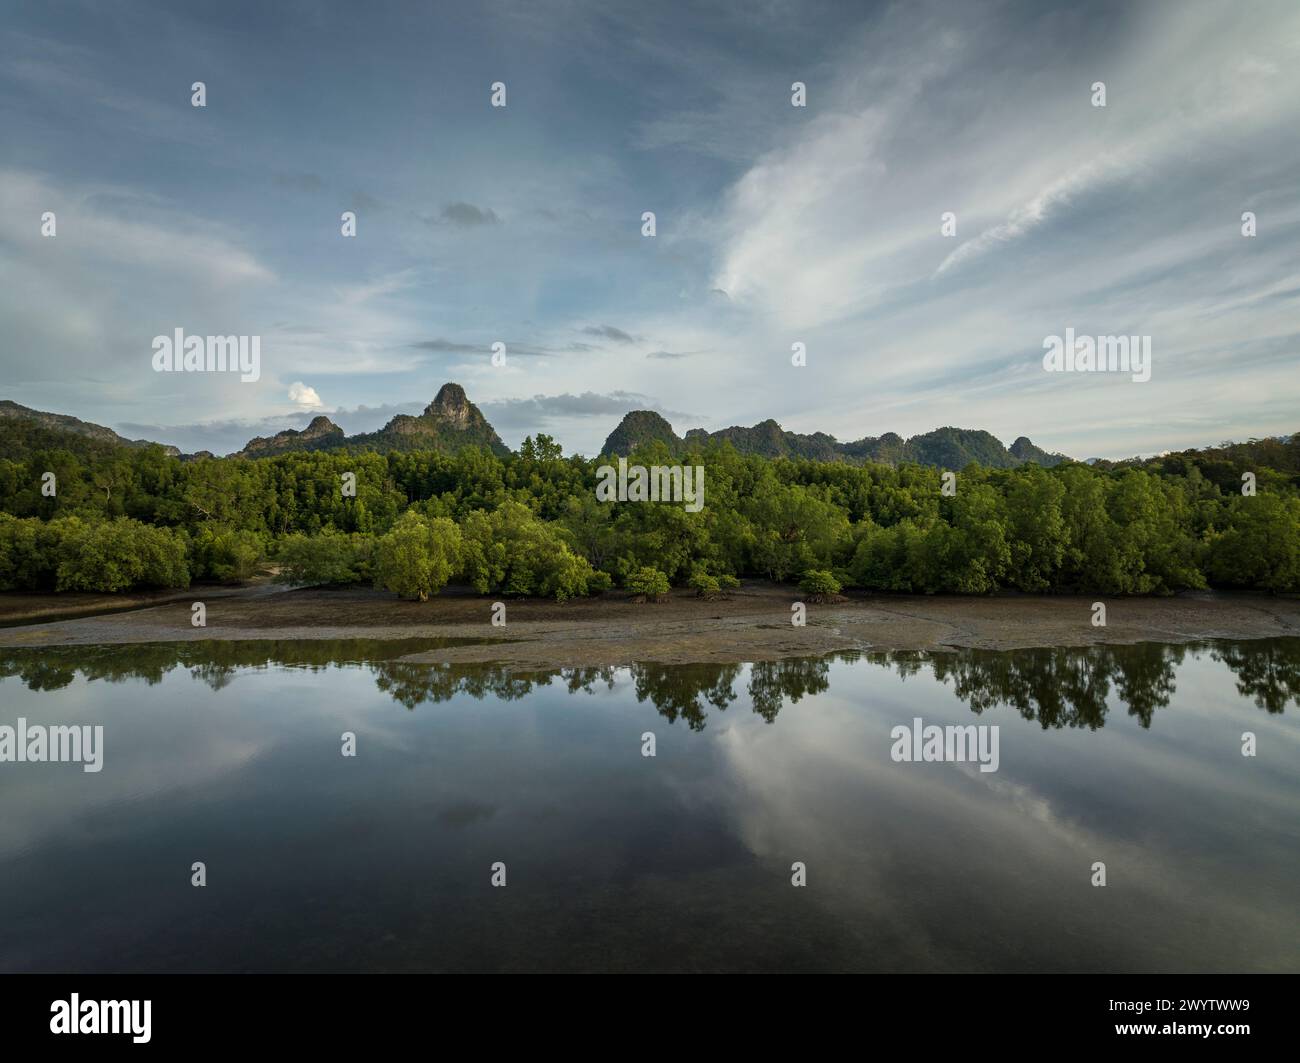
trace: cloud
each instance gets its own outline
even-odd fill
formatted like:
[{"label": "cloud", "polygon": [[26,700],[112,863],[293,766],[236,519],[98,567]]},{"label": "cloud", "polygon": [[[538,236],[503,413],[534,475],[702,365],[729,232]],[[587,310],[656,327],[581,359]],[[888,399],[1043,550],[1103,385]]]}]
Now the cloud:
[{"label": "cloud", "polygon": [[323,406],[319,396],[315,389],[299,381],[295,381],[288,390],[288,398],[297,405],[309,408],[317,409]]},{"label": "cloud", "polygon": [[620,416],[634,409],[651,409],[670,417],[693,419],[695,415],[679,411],[666,410],[654,399],[641,393],[618,391],[602,394],[588,391],[579,394],[535,395],[530,398],[507,399],[481,403],[482,407],[489,420],[500,416],[502,424],[511,425],[532,422],[542,422],[556,418],[586,417],[615,415]]},{"label": "cloud", "polygon": [[602,325],[598,326],[587,326],[581,330],[583,334],[595,336],[616,341],[620,343],[629,344],[636,342],[632,336],[622,330],[610,325]]},{"label": "cloud", "polygon": [[481,208],[463,201],[450,204],[443,208],[440,216],[442,220],[459,228],[471,228],[486,225],[492,225],[499,224],[500,220],[493,210]]},{"label": "cloud", "polygon": [[[0,216],[18,220],[0,235],[0,381],[14,400],[106,424],[171,417],[203,425],[282,414],[290,382],[312,381],[368,410],[461,379],[476,401],[522,399],[499,416],[548,417],[546,432],[590,454],[620,414],[657,396],[706,409],[710,428],[764,420],[852,439],[890,429],[909,435],[954,422],[1074,454],[1108,456],[1286,431],[1295,421],[1295,268],[1300,70],[1293,60],[1300,19],[1294,0],[1259,0],[1250,19],[1212,3],[1132,5],[919,0],[912,4],[613,7],[558,26],[542,5],[501,16],[491,43],[463,19],[440,24],[450,79],[468,83],[497,50],[519,56],[519,76],[545,85],[526,136],[485,136],[454,96],[427,97],[412,111],[402,90],[426,72],[419,49],[391,51],[396,23],[320,13],[310,42],[270,22],[245,51],[218,48],[231,18],[127,16],[130,32],[107,36],[112,21],[92,7],[73,21],[31,4],[0,28],[0,77],[17,154],[0,169]],[[1152,334],[1156,361],[1150,384],[1043,376],[1041,340],[1072,325],[1080,334]],[[149,338],[181,325],[193,333],[262,335],[264,380],[253,386],[149,370]],[[345,114],[353,137],[342,155],[321,142],[312,114]],[[392,76],[370,96],[351,92],[376,47],[387,48]],[[204,72],[175,77],[148,64],[178,38]],[[359,240],[341,239],[336,218],[349,207],[369,217]],[[640,210],[657,209],[661,232],[653,242],[638,237]],[[188,107],[188,83],[206,76],[210,107]],[[58,238],[41,239],[35,218],[58,211]],[[309,111],[293,87],[319,66]],[[1238,217],[1257,210],[1260,236],[1242,239]],[[808,108],[790,107],[791,80],[808,83]],[[1106,80],[1109,107],[1090,106],[1092,81]],[[792,342],[807,343],[808,367],[790,367]],[[957,214],[958,237],[940,236],[943,211]],[[508,364],[492,366],[490,345],[507,342]],[[369,430],[358,408],[348,431]],[[565,78],[537,79],[563,62]]]},{"label": "cloud", "polygon": [[148,422],[123,421],[116,424],[115,429],[131,438],[141,438],[177,446],[185,452],[208,450],[220,454],[240,450],[249,439],[260,436],[269,437],[287,429],[303,430],[319,412],[324,412],[348,434],[354,434],[375,431],[399,414],[418,415],[426,405],[426,401],[325,410],[315,407],[293,412],[256,418],[222,418],[187,424],[163,424]]},{"label": "cloud", "polygon": [[482,354],[490,351],[490,346],[461,343],[447,340],[442,338],[438,338],[430,340],[417,342],[409,345],[414,349],[443,353],[465,353]]},{"label": "cloud", "polygon": [[235,418],[188,424],[171,425],[145,422],[125,421],[116,423],[115,430],[129,438],[140,438],[177,447],[187,454],[205,450],[220,455],[240,450],[251,439],[258,436],[269,437],[287,429],[301,430],[307,426],[313,413],[296,413],[271,417],[251,419]]},{"label": "cloud", "polygon": [[358,190],[353,192],[351,199],[352,207],[356,212],[384,210],[385,205],[382,201],[362,191]]},{"label": "cloud", "polygon": [[[496,340],[474,344],[448,340],[443,337],[430,340],[419,341],[408,346],[413,349],[438,353],[461,354],[489,357],[492,353],[492,345]],[[573,343],[561,348],[552,348],[509,341],[501,341],[506,343],[506,356],[546,357],[568,352],[577,353],[593,350],[590,346],[579,343]]]}]

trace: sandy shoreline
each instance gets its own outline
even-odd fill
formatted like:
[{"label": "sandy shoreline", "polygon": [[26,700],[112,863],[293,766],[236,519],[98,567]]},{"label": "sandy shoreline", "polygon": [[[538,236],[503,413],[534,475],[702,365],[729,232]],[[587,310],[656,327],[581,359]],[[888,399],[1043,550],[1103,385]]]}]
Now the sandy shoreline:
[{"label": "sandy shoreline", "polygon": [[[1251,639],[1300,635],[1300,600],[1241,595],[1200,594],[1170,598],[853,596],[841,603],[808,606],[806,627],[791,625],[791,605],[802,597],[795,588],[753,582],[724,600],[704,601],[682,590],[662,604],[637,604],[618,594],[560,604],[540,600],[506,601],[506,626],[492,626],[492,599],[452,590],[426,603],[403,602],[386,593],[365,589],[286,591],[263,583],[243,588],[193,588],[184,598],[130,611],[0,628],[0,648],[206,640],[397,638],[482,638],[483,643],[438,648],[408,659],[447,662],[496,662],[528,667],[598,666],[645,662],[674,663],[764,661],[843,650],[938,650],[968,648],[1002,649],[1149,642],[1182,643],[1217,638]],[[32,601],[0,596],[0,621]],[[207,627],[191,626],[191,602],[207,606]],[[1092,626],[1094,600],[1107,604],[1107,626]]]}]

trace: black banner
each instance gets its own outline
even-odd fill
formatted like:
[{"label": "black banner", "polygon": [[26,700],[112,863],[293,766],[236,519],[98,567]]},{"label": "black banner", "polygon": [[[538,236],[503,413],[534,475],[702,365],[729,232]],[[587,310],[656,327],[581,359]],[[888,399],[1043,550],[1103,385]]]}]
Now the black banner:
[{"label": "black banner", "polygon": [[[583,998],[580,1012],[563,1008],[537,979],[471,983],[434,976],[286,975],[104,976],[6,976],[0,983],[0,1015],[6,1052],[70,1046],[91,1052],[114,1046],[165,1051],[279,1047],[345,1049],[395,1046],[439,1032],[439,1040],[481,1031],[484,1051],[498,1049],[518,1035],[533,1044],[557,1037],[556,1022],[563,1014],[569,1043],[627,1044],[626,1036],[653,1044],[656,1024],[682,1021],[676,1006],[636,1001],[625,986],[603,980],[563,991]],[[939,1046],[1018,1048],[1121,1046],[1125,1041],[1142,1051],[1203,1045],[1218,1053],[1284,1047],[1295,1039],[1294,976],[1161,975],[1121,976],[873,975],[836,987],[814,1007],[791,991],[786,1005],[753,1010],[755,986],[711,978],[705,991],[711,1012],[728,1015],[726,1038],[822,1042],[828,1025],[869,1037],[873,1033],[926,1050]],[[665,1043],[676,1042],[679,1034],[665,1027]]]}]

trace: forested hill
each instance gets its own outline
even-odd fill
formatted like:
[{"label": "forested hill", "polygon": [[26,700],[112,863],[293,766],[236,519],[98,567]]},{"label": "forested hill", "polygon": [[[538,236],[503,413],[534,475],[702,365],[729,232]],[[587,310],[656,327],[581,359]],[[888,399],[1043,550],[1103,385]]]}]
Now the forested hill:
[{"label": "forested hill", "polygon": [[[70,416],[36,410],[3,399],[0,403],[0,455],[16,460],[23,459],[39,451],[51,449],[64,449],[87,456],[109,452],[116,448],[139,448],[157,445],[145,440],[129,440],[108,428]],[[181,453],[176,447],[163,446],[164,453],[175,456]]]},{"label": "forested hill", "polygon": [[[946,427],[906,439],[892,432],[843,444],[825,433],[804,434],[786,431],[774,420],[711,432],[694,428],[680,438],[662,416],[649,410],[628,413],[605,441],[602,454],[626,456],[639,447],[659,442],[674,456],[725,441],[742,455],[848,464],[901,467],[906,463],[958,471],[973,463],[988,469],[1008,469],[1028,465],[1055,467],[1072,460],[1058,453],[1049,453],[1021,435],[1007,448],[987,431]],[[400,453],[433,452],[453,455],[468,447],[482,448],[502,458],[511,453],[483,414],[458,384],[446,383],[419,416],[398,415],[376,432],[349,436],[326,416],[316,416],[306,428],[250,440],[238,455],[247,458],[271,457],[288,453],[342,450]],[[0,459],[20,462],[46,452],[64,451],[86,461],[157,447],[163,454],[188,460],[212,455],[182,455],[177,448],[142,440],[129,440],[109,428],[66,415],[41,411],[0,399]],[[1181,477],[1193,469],[1225,490],[1239,490],[1241,470],[1259,468],[1300,476],[1300,435],[1266,438],[1167,453],[1156,457],[1091,461],[1097,469],[1139,468]]]},{"label": "forested hill", "polygon": [[1168,475],[1186,475],[1193,467],[1204,477],[1222,486],[1239,488],[1241,471],[1264,468],[1288,473],[1300,479],[1300,431],[1289,436],[1254,439],[1244,442],[1225,442],[1213,447],[1195,448],[1172,452],[1149,458],[1136,457],[1119,461],[1096,460],[1090,464],[1102,469],[1142,468]]},{"label": "forested hill", "polygon": [[434,399],[419,416],[398,415],[376,432],[350,436],[324,416],[317,416],[303,432],[288,430],[273,437],[252,439],[239,454],[248,457],[262,457],[295,451],[326,450],[347,447],[380,453],[426,451],[453,453],[467,446],[482,447],[500,456],[510,454],[509,450],[476,405],[469,401],[462,387],[450,382],[442,386]]},{"label": "forested hill", "polygon": [[[316,416],[304,430],[287,429],[271,437],[255,437],[237,454],[249,458],[269,457],[287,453],[332,450],[348,447],[380,453],[426,451],[454,453],[465,447],[481,447],[503,457],[511,453],[477,406],[469,401],[463,389],[455,383],[446,383],[419,416],[398,415],[376,432],[348,436],[325,415]],[[107,427],[65,415],[35,410],[7,400],[0,402],[0,457],[18,461],[44,451],[62,450],[87,460],[108,456],[124,448],[160,447],[166,455],[180,457],[211,457],[205,452],[198,455],[182,455],[178,448],[143,440],[128,440]]]},{"label": "forested hill", "polygon": [[987,431],[945,427],[905,440],[893,432],[844,444],[825,433],[804,434],[786,431],[772,418],[751,427],[732,427],[712,432],[694,428],[679,438],[665,418],[651,411],[634,411],[626,415],[604,443],[603,454],[624,456],[640,445],[655,441],[663,443],[673,453],[682,453],[691,446],[726,440],[741,454],[753,454],[769,458],[786,458],[861,464],[870,463],[896,466],[907,463],[956,470],[975,462],[987,468],[1011,468],[1028,462],[1051,467],[1069,459],[1063,455],[1047,453],[1022,435],[1009,449]]}]

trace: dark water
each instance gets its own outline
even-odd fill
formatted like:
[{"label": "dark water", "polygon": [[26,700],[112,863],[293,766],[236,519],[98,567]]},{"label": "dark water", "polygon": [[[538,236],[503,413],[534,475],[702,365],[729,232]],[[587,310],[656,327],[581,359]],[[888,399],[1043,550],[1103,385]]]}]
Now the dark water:
[{"label": "dark water", "polygon": [[[0,763],[0,970],[116,971],[587,970],[1208,971],[1300,970],[1300,639],[1236,643],[922,655],[845,656],[760,665],[646,666],[520,674],[493,667],[423,666],[401,660],[428,642],[259,642],[0,652],[0,724],[103,724],[103,771],[88,774],[75,764]],[[926,723],[998,725],[997,771],[967,763],[902,763],[891,759],[892,727]],[[357,757],[341,756],[342,732],[357,734]],[[192,862],[206,863],[207,886],[191,886]],[[492,864],[505,863],[507,886],[491,886]],[[655,734],[657,756],[642,757],[643,732]],[[1257,756],[1242,756],[1243,731],[1255,734]],[[807,886],[791,885],[793,863],[805,864]],[[1105,863],[1107,885],[1093,886],[1094,863]]]}]

